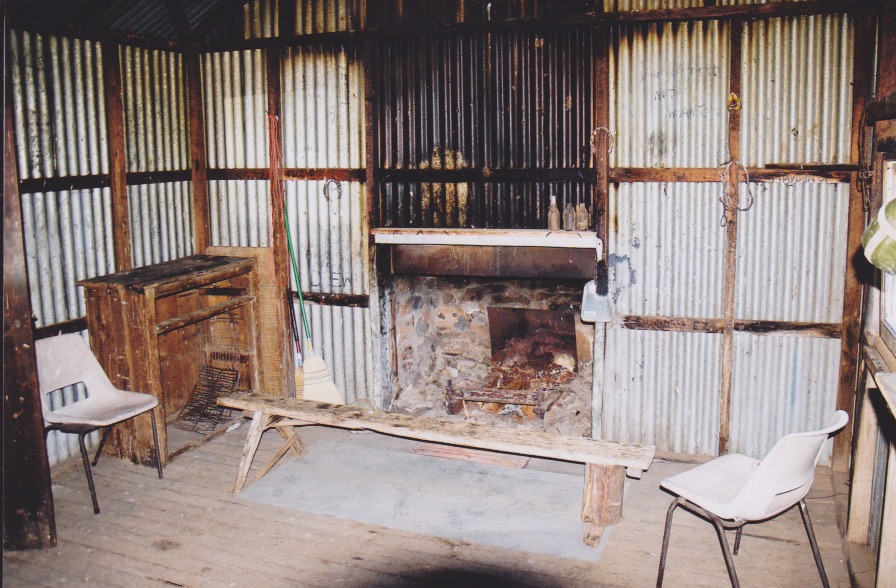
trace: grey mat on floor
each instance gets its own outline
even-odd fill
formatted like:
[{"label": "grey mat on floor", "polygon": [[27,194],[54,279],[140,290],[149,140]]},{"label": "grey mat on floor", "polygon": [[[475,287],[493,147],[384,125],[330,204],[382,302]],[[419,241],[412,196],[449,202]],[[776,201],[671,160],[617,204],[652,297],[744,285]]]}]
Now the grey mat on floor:
[{"label": "grey mat on floor", "polygon": [[299,460],[289,456],[261,480],[254,482],[240,494],[240,498],[269,505],[346,519],[419,533],[512,549],[597,562],[610,532],[606,532],[599,548],[588,547],[582,541],[586,528],[580,517],[583,483],[582,477],[527,469],[514,469],[419,455],[351,440],[342,443],[322,442],[310,446],[308,455]]}]

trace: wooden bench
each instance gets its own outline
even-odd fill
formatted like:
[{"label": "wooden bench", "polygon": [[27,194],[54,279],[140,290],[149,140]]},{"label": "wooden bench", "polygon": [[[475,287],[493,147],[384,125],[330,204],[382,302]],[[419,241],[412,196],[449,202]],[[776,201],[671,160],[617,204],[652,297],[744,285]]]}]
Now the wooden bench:
[{"label": "wooden bench", "polygon": [[590,525],[584,541],[590,545],[597,545],[604,528],[621,520],[624,475],[637,478],[649,467],[655,452],[655,447],[556,435],[537,431],[503,428],[459,421],[450,421],[342,406],[310,401],[251,393],[242,393],[218,399],[218,405],[253,413],[252,419],[233,491],[234,495],[244,488],[253,459],[264,430],[277,428],[287,441],[259,473],[259,479],[290,449],[298,456],[304,455],[304,449],[292,426],[320,425],[355,430],[369,430],[384,434],[436,443],[575,462],[586,464],[582,519]]}]

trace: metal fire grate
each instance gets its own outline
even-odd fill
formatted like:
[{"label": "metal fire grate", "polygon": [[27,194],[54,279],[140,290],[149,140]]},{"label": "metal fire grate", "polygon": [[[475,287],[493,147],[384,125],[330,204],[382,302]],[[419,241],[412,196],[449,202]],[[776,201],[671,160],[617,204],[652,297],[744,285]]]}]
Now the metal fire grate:
[{"label": "metal fire grate", "polygon": [[201,369],[188,401],[173,424],[180,429],[209,435],[219,424],[229,419],[231,411],[216,404],[219,396],[233,393],[236,389],[239,379],[238,365],[240,360],[239,343],[239,319],[234,313],[225,313],[209,319],[205,339],[206,360]]}]

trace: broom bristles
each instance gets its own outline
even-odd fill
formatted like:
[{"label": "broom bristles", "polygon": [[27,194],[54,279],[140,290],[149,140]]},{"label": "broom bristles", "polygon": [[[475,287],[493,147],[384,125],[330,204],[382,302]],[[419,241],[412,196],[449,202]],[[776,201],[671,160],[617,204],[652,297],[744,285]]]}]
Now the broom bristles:
[{"label": "broom bristles", "polygon": [[304,388],[302,394],[302,399],[337,404],[345,404],[345,398],[333,381],[332,376],[323,359],[315,355],[306,356],[303,368],[304,374]]}]

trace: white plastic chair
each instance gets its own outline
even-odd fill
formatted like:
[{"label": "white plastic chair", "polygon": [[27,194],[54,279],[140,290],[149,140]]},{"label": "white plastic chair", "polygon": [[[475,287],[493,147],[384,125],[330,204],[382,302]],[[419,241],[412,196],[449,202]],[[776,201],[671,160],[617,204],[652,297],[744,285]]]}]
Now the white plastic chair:
[{"label": "white plastic chair", "polygon": [[[116,389],[112,384],[84,339],[79,334],[66,334],[39,340],[35,342],[42,414],[45,422],[45,435],[53,429],[68,433],[78,434],[81,455],[91,494],[95,514],[100,512],[85,442],[86,435],[99,428],[106,427],[93,462],[95,467],[113,425],[141,414],[150,410],[157,468],[159,479],[163,477],[155,418],[152,409],[158,405],[158,399],[153,395]],[[87,390],[87,397],[56,409],[51,408],[49,394],[56,390],[82,382]]]},{"label": "white plastic chair", "polygon": [[743,524],[763,521],[779,514],[798,504],[823,585],[828,588],[828,582],[804,499],[812,486],[816,467],[826,440],[841,430],[848,421],[848,414],[841,410],[836,412],[828,427],[816,431],[790,434],[780,439],[762,461],[740,454],[729,454],[662,481],[660,486],[678,496],[668,508],[657,580],[657,588],[662,586],[665,565],[674,510],[680,506],[706,517],[714,524],[721,546],[732,586],[738,588],[739,584],[725,532],[726,527],[737,529],[733,554],[738,554]]}]

